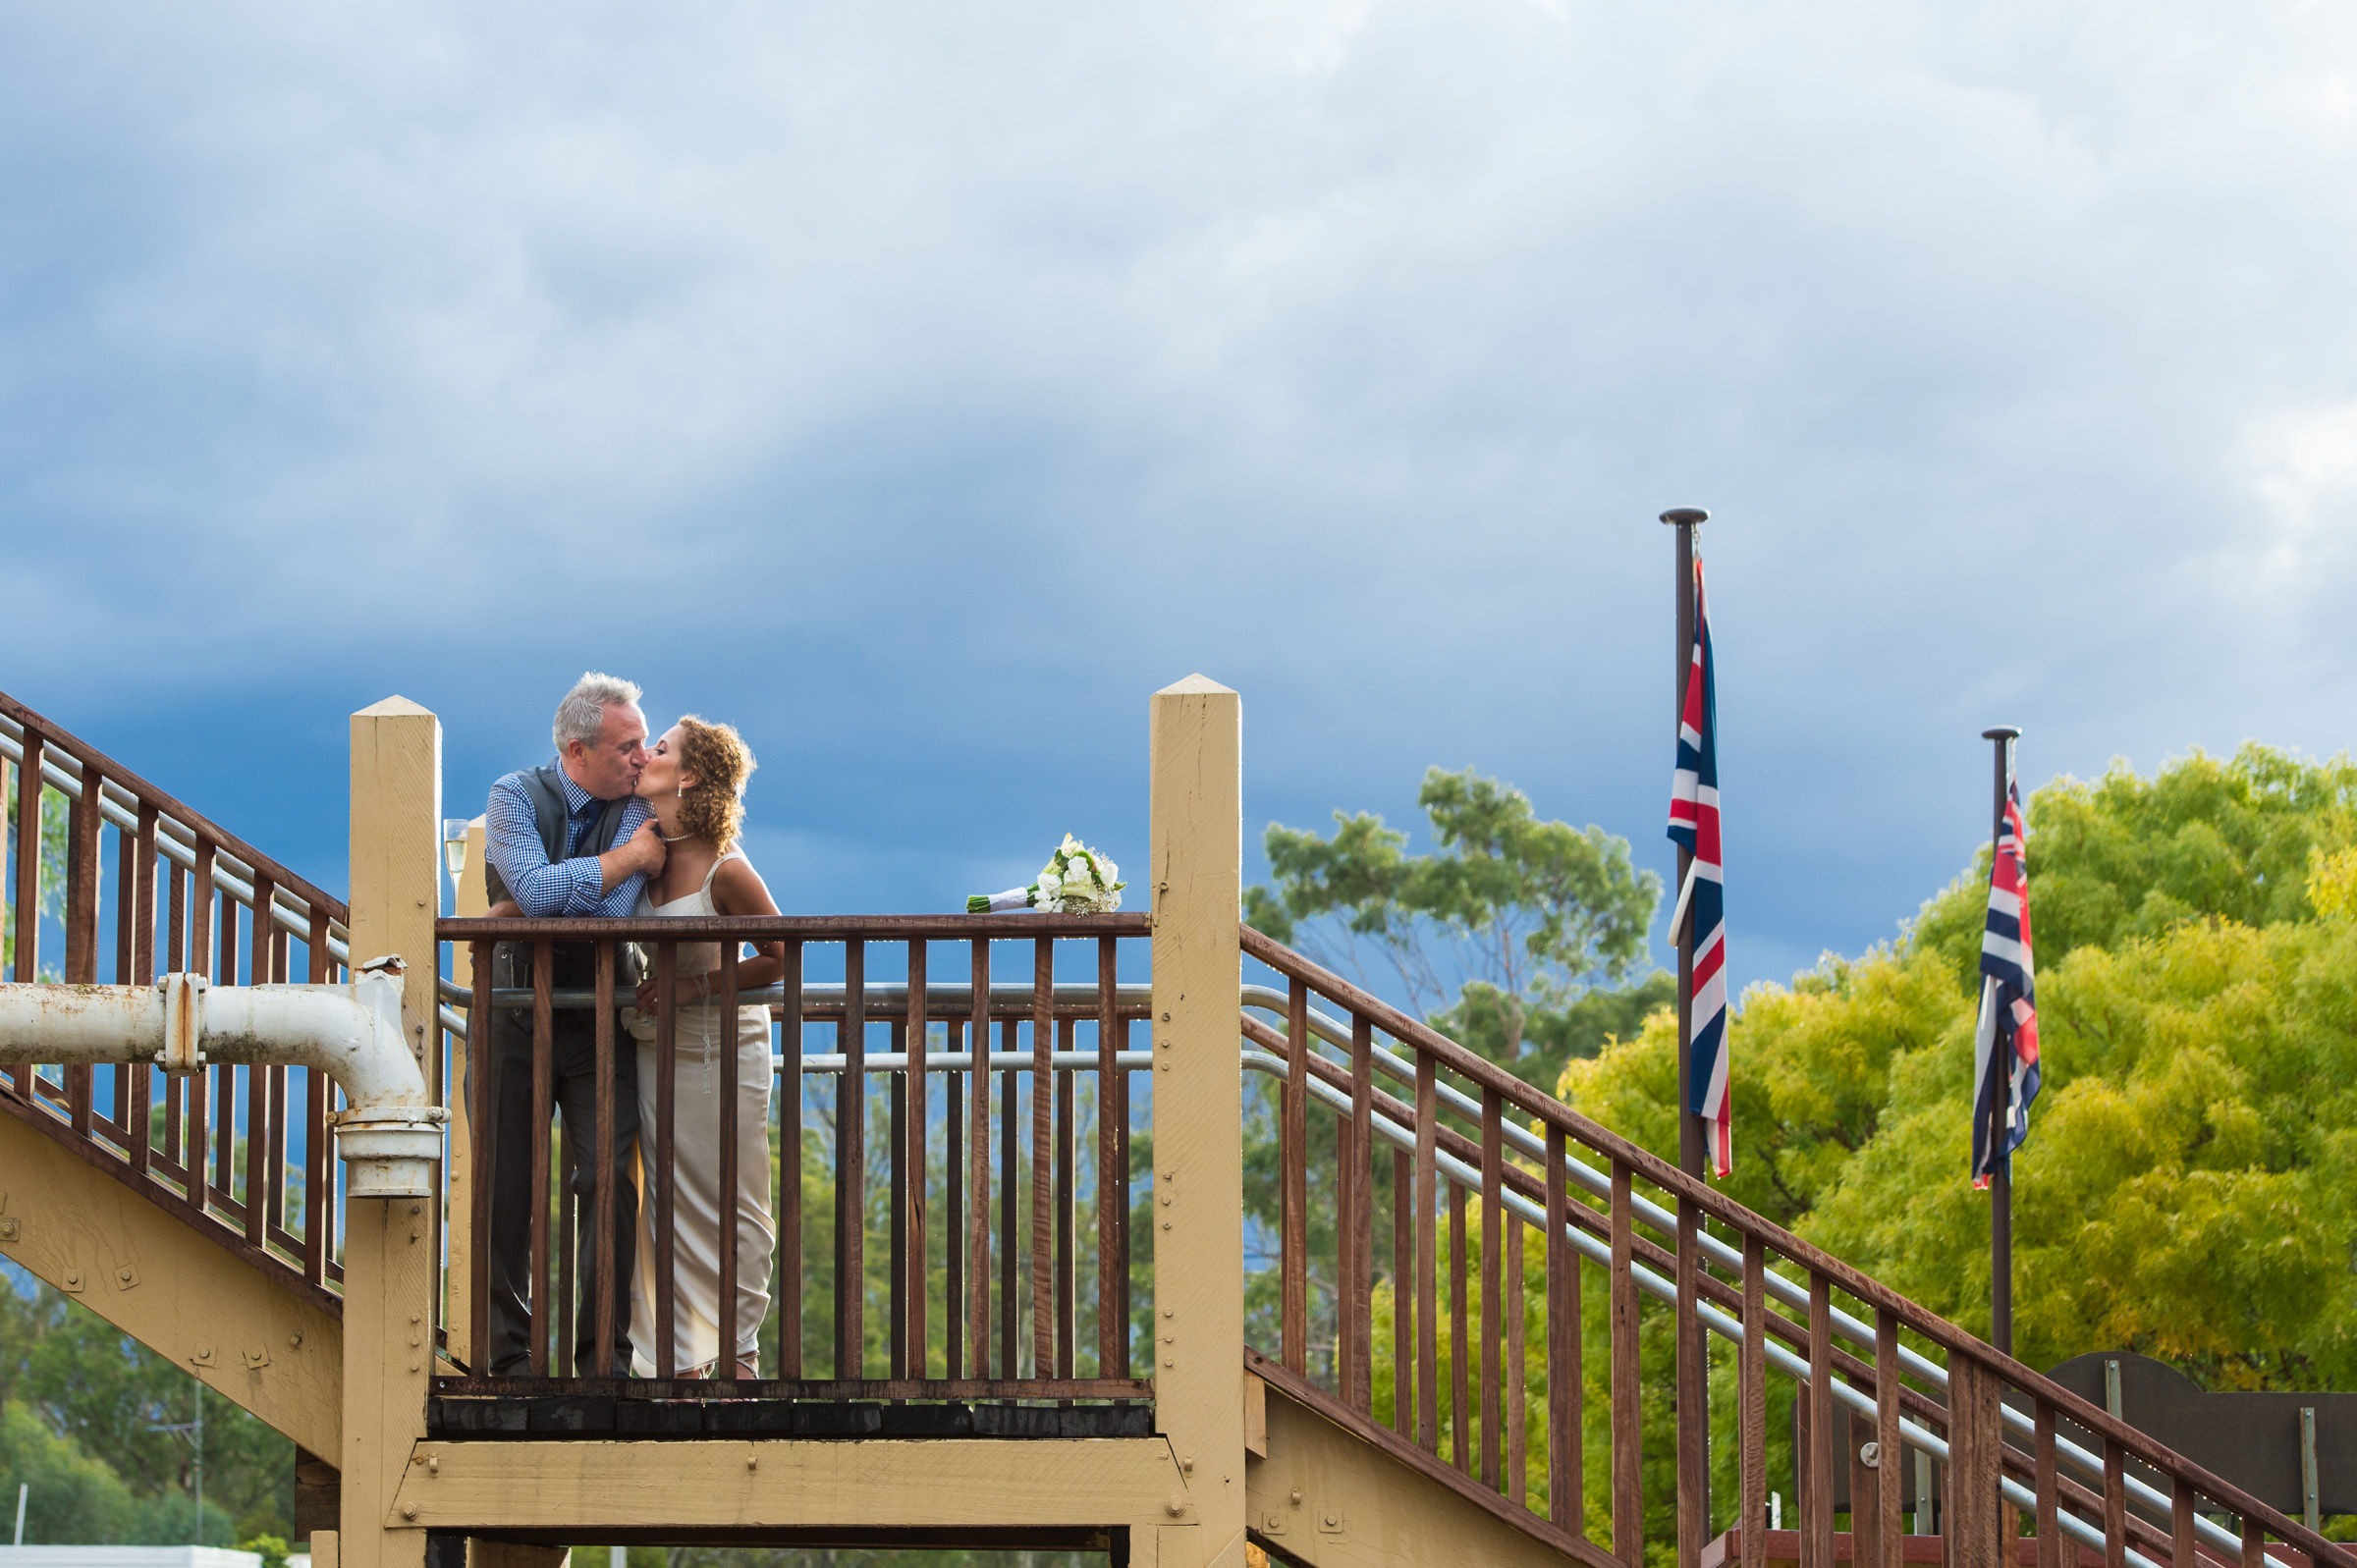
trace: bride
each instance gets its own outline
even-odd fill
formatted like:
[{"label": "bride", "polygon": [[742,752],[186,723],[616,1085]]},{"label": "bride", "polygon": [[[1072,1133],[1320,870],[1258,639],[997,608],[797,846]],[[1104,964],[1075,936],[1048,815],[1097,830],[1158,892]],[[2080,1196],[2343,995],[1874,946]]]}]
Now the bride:
[{"label": "bride", "polygon": [[[721,1358],[720,1253],[723,1205],[734,1209],[737,1269],[733,1348],[740,1377],[758,1378],[758,1331],[767,1312],[775,1236],[768,1122],[772,1080],[771,1020],[766,1006],[740,1006],[734,1019],[719,1017],[719,943],[681,943],[677,948],[673,1156],[674,1234],[674,1363],[680,1377],[709,1378]],[[669,850],[662,871],[646,885],[637,913],[659,917],[776,915],[778,909],[761,879],[736,845],[743,814],[740,795],[756,761],[735,729],[685,716],[655,742],[634,792],[649,803]],[[623,1018],[637,1044],[641,1188],[630,1335],[636,1376],[655,1375],[657,1257],[654,1156],[658,1146],[657,980],[648,978]],[[723,1073],[720,1050],[737,1051],[737,1192],[719,1193],[719,1133]],[[738,981],[743,991],[776,983],[784,972],[783,943],[764,945],[739,964]]]}]

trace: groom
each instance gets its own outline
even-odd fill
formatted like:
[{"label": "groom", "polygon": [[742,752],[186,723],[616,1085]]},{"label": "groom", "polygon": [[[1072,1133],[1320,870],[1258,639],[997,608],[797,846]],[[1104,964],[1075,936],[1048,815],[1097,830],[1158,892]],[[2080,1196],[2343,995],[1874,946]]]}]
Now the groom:
[{"label": "groom", "polygon": [[[648,755],[638,685],[594,672],[583,675],[559,705],[552,730],[559,755],[547,766],[509,774],[492,785],[486,813],[487,892],[493,905],[508,901],[528,918],[631,915],[647,877],[661,869],[667,852],[648,806],[631,794]],[[573,1145],[580,1305],[574,1338],[577,1376],[628,1377],[630,1364],[630,1308],[635,1243],[636,1194],[631,1168],[638,1120],[634,1048],[617,1026],[613,1039],[612,1215],[597,1215],[595,1017],[591,1010],[559,1008],[553,1016],[552,1091]],[[494,1012],[481,1061],[497,1088],[489,1166],[476,1177],[491,1183],[488,1374],[520,1377],[529,1372],[530,1225],[534,1202],[546,1204],[546,1170],[533,1170],[532,1025],[528,1009]],[[589,989],[596,983],[596,945],[565,942],[552,947],[552,989]],[[597,1253],[611,1247],[615,1344],[611,1364],[595,1364]],[[528,944],[502,943],[494,949],[494,986],[530,989],[534,954]],[[616,974],[617,997],[630,997],[637,979],[632,950],[626,946]]]}]

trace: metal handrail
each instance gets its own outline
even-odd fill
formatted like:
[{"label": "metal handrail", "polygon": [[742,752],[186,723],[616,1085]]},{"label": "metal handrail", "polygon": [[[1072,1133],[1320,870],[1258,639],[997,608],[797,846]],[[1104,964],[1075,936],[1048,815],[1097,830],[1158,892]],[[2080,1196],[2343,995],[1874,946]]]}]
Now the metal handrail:
[{"label": "metal handrail", "polygon": [[[216,888],[250,908],[253,895],[253,866],[226,845],[217,845],[211,880]],[[182,870],[194,871],[196,835],[185,822],[158,810],[157,852]],[[285,886],[274,882],[271,915],[274,928],[305,940],[310,936],[310,901]],[[76,802],[84,797],[80,760],[44,746],[40,782]],[[100,808],[102,819],[119,829],[137,832],[140,797],[111,778],[102,778]],[[21,766],[24,756],[22,724],[0,712],[0,756]],[[328,948],[333,961],[350,966],[349,934],[344,921],[330,915]]]}]

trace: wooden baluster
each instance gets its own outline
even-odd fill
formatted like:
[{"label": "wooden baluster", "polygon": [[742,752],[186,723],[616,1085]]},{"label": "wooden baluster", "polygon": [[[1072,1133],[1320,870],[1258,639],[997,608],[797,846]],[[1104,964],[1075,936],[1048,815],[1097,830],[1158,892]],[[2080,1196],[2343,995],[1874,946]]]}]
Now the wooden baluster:
[{"label": "wooden baluster", "polygon": [[1468,1275],[1470,1271],[1466,1226],[1467,1189],[1453,1179],[1447,1181],[1450,1251],[1449,1271],[1451,1336],[1451,1420],[1452,1459],[1459,1471],[1469,1476],[1475,1472],[1472,1438],[1472,1386],[1469,1338]]},{"label": "wooden baluster", "polygon": [[1394,1362],[1394,1429],[1400,1436],[1413,1440],[1417,1432],[1415,1386],[1418,1275],[1415,1258],[1415,1159],[1408,1151],[1395,1149],[1392,1162],[1392,1198],[1393,1225],[1391,1270],[1395,1308]]},{"label": "wooden baluster", "polygon": [[2264,1550],[2265,1534],[2262,1523],[2255,1514],[2245,1514],[2242,1523],[2242,1568],[2266,1568],[2267,1559]]},{"label": "wooden baluster", "polygon": [[971,1140],[967,1155],[966,1227],[967,1278],[966,1327],[973,1378],[986,1379],[991,1376],[990,1113],[990,943],[986,937],[971,941],[969,1035],[973,1059],[969,1085]]},{"label": "wooden baluster", "polygon": [[1373,1328],[1373,1223],[1375,1204],[1372,1120],[1373,1079],[1372,1024],[1364,1014],[1352,1014],[1351,1102],[1347,1143],[1350,1178],[1344,1297],[1350,1309],[1348,1355],[1352,1374],[1344,1396],[1361,1413],[1372,1413]]},{"label": "wooden baluster", "polygon": [[[27,724],[22,730],[22,763],[18,773],[19,784],[16,820],[16,911],[14,927],[13,981],[22,985],[38,980],[39,918],[41,897],[41,824],[43,797],[42,768],[45,740]],[[17,1067],[17,1092],[26,1099],[32,1098],[32,1066]]]},{"label": "wooden baluster", "polygon": [[1842,1423],[1833,1401],[1830,1281],[1824,1274],[1812,1272],[1810,1289],[1808,1416],[1809,1422],[1800,1547],[1802,1568],[1835,1568],[1835,1449]]},{"label": "wooden baluster", "polygon": [[[944,1334],[946,1379],[955,1382],[963,1376],[963,1361],[967,1339],[964,1279],[965,1240],[959,1233],[959,1219],[965,1215],[963,1136],[965,1074],[954,1068],[945,1075],[945,1314]],[[945,1050],[954,1057],[961,1054],[966,1019],[949,1019],[945,1025]]]},{"label": "wooden baluster", "polygon": [[1354,1404],[1356,1374],[1351,1364],[1352,1343],[1355,1333],[1351,1248],[1355,1200],[1350,1159],[1353,1142],[1350,1112],[1344,1108],[1335,1112],[1334,1189],[1332,1206],[1334,1214],[1334,1337],[1330,1363],[1336,1397]]},{"label": "wooden baluster", "polygon": [[[137,879],[140,863],[135,827],[116,828],[115,942],[113,983],[117,985],[145,985],[153,976],[137,972],[134,960],[135,938],[139,901]],[[125,1109],[119,1089],[115,1111],[121,1125]]]},{"label": "wooden baluster", "polygon": [[[469,946],[472,993],[468,1013],[469,1047],[468,1107],[472,1180],[469,1193],[469,1251],[466,1261],[469,1326],[466,1362],[471,1377],[489,1377],[489,1232],[493,1185],[491,1133],[497,1110],[496,1061],[492,1050],[491,1000],[494,945],[478,941]],[[318,1133],[324,1102],[324,1076],[313,1068],[308,1075],[315,1108],[307,1125],[305,1221],[305,1276],[318,1283],[325,1254],[318,1217],[326,1203],[322,1179],[324,1147]],[[313,909],[312,962],[314,973],[325,955],[322,928],[325,911]],[[538,1287],[543,1274],[535,1268],[532,1290],[535,1303],[546,1293]]]},{"label": "wooden baluster", "polygon": [[835,1376],[839,1380],[864,1378],[865,1054],[864,941],[855,937],[846,942],[846,1001],[841,1037],[844,1070],[839,1084],[836,1303],[837,1325]]},{"label": "wooden baluster", "polygon": [[1417,1423],[1419,1443],[1430,1453],[1439,1454],[1439,1435],[1437,1182],[1437,1082],[1434,1058],[1420,1051],[1416,1055],[1415,1155],[1413,1207],[1416,1241]]},{"label": "wooden baluster", "polygon": [[1639,1354],[1639,1302],[1633,1272],[1634,1224],[1630,1170],[1616,1161],[1613,1170],[1611,1193],[1611,1349],[1612,1514],[1614,1554],[1630,1568],[1641,1568],[1643,1542]]},{"label": "wooden baluster", "polygon": [[[529,1187],[533,1195],[528,1240],[530,1308],[528,1317],[529,1376],[549,1377],[550,1314],[567,1324],[573,1321],[572,1291],[566,1287],[553,1295],[543,1287],[549,1276],[550,1222],[548,1192],[553,1103],[553,941],[536,940],[532,952],[532,1010],[530,1059],[531,1127]],[[496,1088],[483,1112],[478,1142],[484,1161],[475,1169],[490,1174],[490,1134],[497,1111]],[[490,1233],[490,1180],[478,1182],[476,1241],[486,1244]],[[573,1163],[568,1154],[554,1178],[565,1193],[573,1190]],[[488,1054],[484,1061],[486,1083],[496,1085],[498,1062]],[[558,1376],[573,1377],[576,1370],[570,1354],[560,1362]],[[568,1223],[560,1247],[573,1244],[575,1227]],[[602,1238],[599,1251],[606,1251],[611,1238]]]},{"label": "wooden baluster", "polygon": [[1290,980],[1288,1021],[1288,1073],[1280,1092],[1281,1286],[1281,1361],[1286,1368],[1298,1374],[1306,1370],[1307,1299],[1307,1224],[1306,1200],[1308,1063],[1310,1048],[1307,984],[1297,978]]},{"label": "wooden baluster", "polygon": [[[315,1068],[305,1069],[303,1243],[304,1276],[314,1284],[323,1283],[328,1254],[327,1227],[333,1208],[329,1163],[329,1079]],[[336,967],[328,947],[329,915],[323,903],[311,905],[306,943],[306,979],[311,984],[330,984]],[[492,948],[488,944],[476,944],[470,960],[476,994],[469,1014],[469,1032],[475,1042],[487,1042],[489,1035],[489,980]],[[487,1373],[487,1328],[477,1323],[471,1340],[469,1368],[479,1376]],[[474,1191],[487,1194],[487,1155],[477,1141]],[[487,1232],[487,1210],[478,1208],[469,1245],[478,1247]],[[468,1261],[470,1281],[481,1272],[480,1255]],[[472,1072],[480,1080],[489,1070],[487,1059]]]},{"label": "wooden baluster", "polygon": [[906,1377],[922,1379],[927,1375],[928,1315],[927,1133],[929,1122],[929,1082],[926,1069],[927,1036],[927,945],[922,939],[907,943],[906,1065],[904,1072],[905,1120],[898,1162],[903,1169],[903,1239],[906,1261],[903,1271],[904,1304],[902,1314],[905,1343]]},{"label": "wooden baluster", "polygon": [[779,1377],[796,1380],[803,1376],[802,1333],[803,1328],[801,1166],[803,1138],[803,944],[798,938],[785,941],[781,1036],[783,1070],[781,1088],[781,1139],[778,1179],[780,1213],[778,1245]]},{"label": "wooden baluster", "polygon": [[[1949,1447],[1947,1517],[1945,1528],[1949,1568],[2001,1568],[2007,1555],[2001,1536],[2001,1424],[1999,1376],[1968,1355],[1951,1352],[1948,1365]],[[2108,1496],[2119,1497],[2118,1488],[2111,1487]],[[2114,1511],[2107,1500],[2107,1514]]]},{"label": "wooden baluster", "polygon": [[[1130,1375],[1129,1326],[1132,1307],[1130,1281],[1132,1184],[1130,1172],[1129,1069],[1123,1067],[1115,1075],[1117,1142],[1116,1174],[1118,1193],[1120,1269],[1117,1281],[1120,1297],[1119,1313],[1118,1363],[1107,1375],[1125,1378]],[[1122,1022],[1119,1045],[1125,1045],[1128,1039],[1128,1024]]]},{"label": "wooden baluster", "polygon": [[[2034,1450],[2038,1568],[2063,1568],[2066,1558],[2075,1565],[2076,1550],[2065,1546],[2059,1530],[2058,1486],[2056,1439],[2056,1413],[2052,1404],[2042,1399],[2037,1402],[2034,1415]],[[2172,1503],[2172,1511],[2181,1517],[2181,1548],[2173,1568],[2195,1568],[2192,1551],[2191,1492],[2180,1484]]]},{"label": "wooden baluster", "polygon": [[1707,1496],[1707,1366],[1699,1314],[1701,1211],[1690,1198],[1680,1196],[1676,1210],[1673,1321],[1675,1395],[1675,1449],[1676,1549],[1679,1568],[1698,1568],[1710,1526]]},{"label": "wooden baluster", "polygon": [[1052,1158],[1053,940],[1035,940],[1032,1028],[1030,1201],[1030,1280],[1031,1333],[1034,1379],[1051,1377],[1055,1363],[1055,1325],[1052,1197]]},{"label": "wooden baluster", "polygon": [[[1743,1248],[1741,1320],[1743,1334],[1738,1353],[1738,1455],[1740,1470],[1740,1508],[1738,1520],[1741,1568],[1764,1568],[1767,1561],[1767,1496],[1765,1366],[1768,1329],[1765,1285],[1768,1269],[1764,1243],[1758,1235],[1746,1231]],[[1894,1460],[1886,1459],[1893,1477],[1897,1476]]]},{"label": "wooden baluster", "polygon": [[[65,977],[68,983],[96,984],[99,934],[101,866],[100,849],[103,819],[100,803],[103,780],[97,769],[85,764],[82,770],[82,796],[69,805],[69,838]],[[79,1137],[89,1138],[93,1122],[94,1069],[86,1064],[65,1068],[65,1080],[74,1130]]]},{"label": "wooden baluster", "polygon": [[[907,1377],[905,1303],[906,1253],[905,1248],[905,1070],[888,1079],[889,1133],[886,1150],[889,1159],[887,1376],[896,1381]],[[897,1018],[890,1024],[890,1051],[905,1057],[906,1025]]]},{"label": "wooden baluster", "polygon": [[[1076,1147],[1074,1082],[1071,1071],[1059,1068],[1055,1074],[1055,1366],[1057,1378],[1072,1378],[1076,1362],[1076,1290],[1074,1218]],[[1058,1050],[1069,1054],[1076,1050],[1076,1019],[1067,1018],[1058,1021]]]},{"label": "wooden baluster", "polygon": [[[616,948],[610,942],[596,944],[595,1025],[595,1223],[598,1240],[591,1287],[596,1291],[594,1325],[593,1375],[600,1378],[616,1376],[615,1352],[617,1328],[615,1303],[617,1258],[614,1242],[616,1210],[615,1160],[617,1146],[616,1060]],[[670,1261],[667,1245],[658,1261],[667,1281]],[[660,1330],[666,1355],[670,1345],[668,1320]]]},{"label": "wooden baluster", "polygon": [[1885,1307],[1877,1312],[1876,1364],[1877,1410],[1874,1436],[1878,1451],[1874,1482],[1876,1492],[1876,1557],[1881,1568],[1903,1568],[1904,1527],[1901,1487],[1906,1463],[1900,1429],[1901,1412],[1898,1321],[1894,1312]]},{"label": "wooden baluster", "polygon": [[68,800],[68,883],[65,907],[66,957],[64,975],[69,984],[95,984],[100,911],[99,892],[102,872],[100,850],[103,816],[99,802],[103,780],[95,768],[83,765],[82,797]]},{"label": "wooden baluster", "polygon": [[[326,1228],[333,1207],[327,1119],[330,1079],[316,1067],[305,1069],[303,1223],[301,1237],[304,1278],[315,1285],[324,1283],[327,1257]],[[478,1333],[473,1343],[485,1342]]]},{"label": "wooden baluster", "polygon": [[719,1004],[714,1026],[719,1055],[718,1162],[717,1194],[719,1277],[716,1310],[718,1361],[712,1376],[723,1382],[737,1379],[740,1340],[738,1328],[740,1209],[739,1193],[739,1105],[740,1086],[738,1060],[739,976],[741,943],[734,938],[721,941],[717,997]]},{"label": "wooden baluster", "polygon": [[642,1352],[651,1349],[658,1379],[677,1378],[676,1215],[677,1085],[677,943],[667,941],[656,944],[656,1061],[654,1159],[643,1161],[647,1129],[641,1129],[640,1145],[645,1173],[643,1194],[654,1202],[655,1346],[636,1348]]},{"label": "wooden baluster", "polygon": [[1859,1568],[1882,1568],[1879,1558],[1881,1537],[1878,1496],[1873,1484],[1874,1471],[1869,1470],[1862,1455],[1863,1444],[1872,1438],[1873,1423],[1844,1407],[1836,1416],[1842,1436],[1842,1454],[1839,1462],[1846,1466],[1852,1563]]},{"label": "wooden baluster", "polygon": [[1486,1487],[1497,1490],[1502,1480],[1502,1416],[1503,1371],[1501,1362],[1503,1232],[1503,1185],[1502,1102],[1496,1090],[1485,1085],[1482,1096],[1481,1136],[1481,1206],[1479,1338],[1480,1477]]},{"label": "wooden baluster", "polygon": [[[235,1107],[238,1066],[224,1063],[217,1070],[217,1087],[214,1164],[218,1179],[219,1195],[236,1212]],[[241,905],[225,890],[219,899],[218,966],[214,979],[223,986],[236,986],[239,979],[239,930]]]},{"label": "wooden baluster", "polygon": [[[551,1300],[555,1320],[556,1363],[568,1377],[576,1369],[576,1266],[578,1235],[577,1201],[572,1176],[578,1155],[576,1131],[569,1118],[561,1127],[555,1232],[558,1252],[556,1288]],[[545,1208],[546,1194],[535,1179],[534,1189],[539,1205]],[[532,1285],[537,1295],[543,1277],[536,1274]]]},{"label": "wooden baluster", "polygon": [[1549,1513],[1553,1524],[1584,1540],[1580,1295],[1577,1257],[1570,1247],[1566,1134],[1562,1127],[1550,1122],[1546,1129],[1546,1381],[1548,1400]]},{"label": "wooden baluster", "polygon": [[[2171,1475],[2171,1568],[2197,1568],[2196,1518],[2198,1506],[2194,1489],[2184,1477]],[[2041,1400],[2039,1407],[2041,1430],[2045,1436],[2041,1452],[2052,1454],[2052,1409]],[[2051,1568],[2046,1561],[2045,1522],[2047,1487],[2042,1484],[2040,1487],[2040,1568]],[[2059,1550],[2055,1554],[2058,1565]]]},{"label": "wooden baluster", "polygon": [[[156,961],[158,871],[158,808],[142,800],[139,807],[137,830],[128,858],[134,862],[132,946],[125,982],[143,986],[152,983],[159,972]],[[152,1099],[155,1069],[143,1061],[128,1068],[130,1102],[127,1113],[127,1143],[134,1171],[143,1176],[150,1169]]]},{"label": "wooden baluster", "polygon": [[[209,1209],[211,1186],[208,1172],[210,1085],[213,1068],[199,1067],[185,1079],[186,1100],[184,1173],[188,1199],[201,1214]],[[188,973],[210,979],[213,967],[212,924],[216,899],[213,885],[215,846],[205,838],[198,836],[190,882]]]},{"label": "wooden baluster", "polygon": [[[998,1378],[1011,1380],[1021,1377],[1018,1333],[1021,1305],[1019,1269],[1021,1254],[1018,1226],[1019,1203],[1018,1073],[1011,1067],[1003,1073],[1000,1090],[1000,1325]],[[1002,1020],[1002,1052],[1012,1058],[1019,1046],[1018,1019],[1011,1017]]]},{"label": "wooden baluster", "polygon": [[[247,1139],[246,1179],[247,1242],[259,1247],[264,1243],[267,1229],[270,1180],[267,1157],[271,1140],[268,1111],[268,1070],[258,1063],[247,1068]],[[248,970],[256,986],[273,980],[270,909],[275,891],[271,879],[257,868],[253,877]],[[438,1030],[430,1032],[438,1040]]]},{"label": "wooden baluster", "polygon": [[[166,863],[163,870],[167,895],[165,949],[159,966],[164,973],[187,973],[188,874],[176,864]],[[165,1099],[164,1162],[186,1176],[187,1154],[183,1138],[183,1106],[187,1091],[183,1080],[167,1076],[163,1085]]]},{"label": "wooden baluster", "polygon": [[1508,1496],[1519,1505],[1527,1501],[1526,1395],[1527,1376],[1526,1338],[1527,1332],[1526,1303],[1523,1291],[1524,1260],[1520,1217],[1509,1210],[1505,1217],[1505,1257],[1506,1325],[1507,1352],[1505,1385],[1507,1392],[1507,1472]]},{"label": "wooden baluster", "polygon": [[1096,1183],[1098,1208],[1097,1232],[1098,1376],[1115,1377],[1125,1341],[1125,1324],[1121,1313],[1122,1283],[1126,1273],[1125,1219],[1121,1201],[1120,1150],[1122,1070],[1116,1059],[1124,1027],[1118,1017],[1118,940],[1108,937],[1098,941],[1098,1033]]},{"label": "wooden baluster", "polygon": [[2124,1453],[2118,1441],[2107,1437],[2103,1439],[2105,1560],[2106,1568],[2126,1568],[2126,1514],[2124,1481]]}]

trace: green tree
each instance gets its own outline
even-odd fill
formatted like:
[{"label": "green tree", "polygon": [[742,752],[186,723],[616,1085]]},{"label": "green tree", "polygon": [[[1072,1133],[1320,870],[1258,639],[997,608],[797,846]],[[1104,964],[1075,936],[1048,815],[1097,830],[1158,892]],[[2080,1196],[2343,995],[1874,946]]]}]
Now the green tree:
[{"label": "green tree", "polygon": [[1611,1008],[1572,1011],[1597,987],[1621,983],[1644,955],[1647,929],[1661,891],[1657,875],[1632,869],[1626,839],[1536,817],[1527,795],[1491,778],[1430,769],[1418,793],[1437,848],[1430,854],[1407,854],[1405,836],[1372,813],[1337,813],[1332,838],[1271,823],[1263,839],[1275,886],[1247,890],[1244,918],[1264,932],[1363,978],[1360,945],[1370,945],[1390,963],[1416,1012],[1453,1028],[1467,1044],[1520,1072],[1537,1066],[1550,1082],[1554,1061],[1525,1062],[1525,1041],[1543,1044],[1549,1055],[1602,1041],[1602,1023],[1620,1019]]},{"label": "green tree", "polygon": [[[2096,785],[2059,779],[2030,800],[2030,900],[2037,946],[2044,1088],[2015,1169],[2015,1337],[2022,1358],[2041,1367],[2097,1348],[2137,1349],[2169,1361],[2211,1387],[2357,1387],[2357,980],[2351,768],[2247,745],[2227,762],[2193,754],[2143,780],[2117,765]],[[1987,1330],[1989,1206],[1966,1180],[1971,1060],[1986,853],[1890,946],[1745,993],[1730,1028],[1738,1158],[1730,1194],[1977,1332]],[[1565,1069],[1559,1091],[1587,1113],[1662,1153],[1673,1150],[1674,1029],[1658,1014],[1636,1035]]]}]

